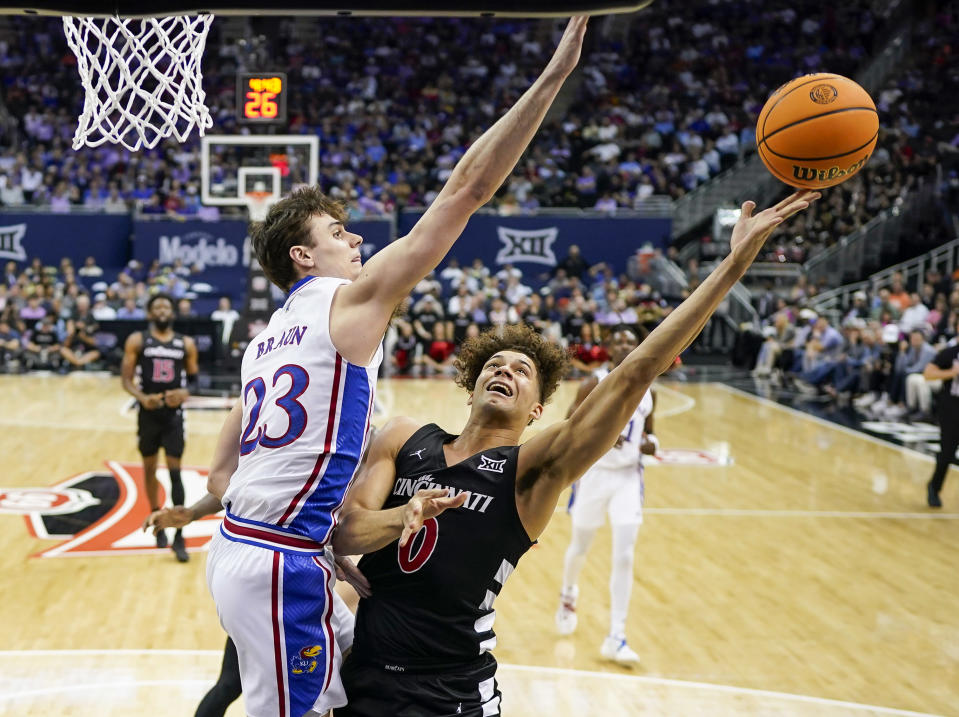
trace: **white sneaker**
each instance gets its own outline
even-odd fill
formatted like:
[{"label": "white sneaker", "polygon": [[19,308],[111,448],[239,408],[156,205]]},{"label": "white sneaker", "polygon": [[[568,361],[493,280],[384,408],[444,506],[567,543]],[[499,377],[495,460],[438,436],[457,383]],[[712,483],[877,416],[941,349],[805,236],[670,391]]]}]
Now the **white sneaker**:
[{"label": "white sneaker", "polygon": [[868,408],[878,400],[877,396],[872,392],[868,392],[852,400],[853,405],[857,408]]},{"label": "white sneaker", "polygon": [[884,420],[893,422],[902,419],[907,413],[907,409],[904,407],[896,405],[889,406],[883,411],[882,416]]},{"label": "white sneaker", "polygon": [[625,665],[630,665],[638,663],[640,659],[639,655],[628,646],[625,638],[620,638],[609,636],[605,638],[600,651],[603,658]]},{"label": "white sneaker", "polygon": [[560,604],[555,616],[556,627],[559,634],[564,636],[572,634],[576,630],[578,619],[576,613],[576,602],[578,595],[578,586],[573,586],[570,591],[561,591],[560,600]]}]

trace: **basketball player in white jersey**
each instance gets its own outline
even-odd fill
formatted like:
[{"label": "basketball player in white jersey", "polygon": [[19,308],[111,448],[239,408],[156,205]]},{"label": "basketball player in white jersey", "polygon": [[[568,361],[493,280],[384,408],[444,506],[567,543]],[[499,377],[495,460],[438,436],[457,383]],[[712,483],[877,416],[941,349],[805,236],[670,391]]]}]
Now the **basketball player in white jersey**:
[{"label": "basketball player in white jersey", "polygon": [[[572,488],[570,512],[572,520],[572,537],[565,556],[563,582],[556,622],[559,634],[570,635],[577,627],[576,604],[579,591],[577,581],[596,531],[603,525],[608,514],[612,529],[612,565],[610,581],[610,630],[601,647],[601,656],[625,664],[639,662],[639,657],[626,643],[625,627],[633,579],[634,546],[642,519],[642,507],[644,490],[642,454],[654,455],[659,444],[653,432],[654,393],[647,390],[614,446],[594,463]],[[636,331],[628,326],[618,326],[613,329],[608,342],[610,361],[608,366],[599,369],[581,383],[576,398],[566,414],[570,417],[589,395],[639,344]]]},{"label": "basketball player in white jersey", "polygon": [[231,475],[229,481],[213,480],[208,489],[226,507],[226,518],[211,544],[207,574],[221,623],[236,645],[248,716],[291,717],[324,713],[346,703],[339,672],[340,656],[331,592],[333,569],[327,545],[367,441],[377,372],[382,356],[381,341],[394,309],[423,277],[438,265],[475,211],[488,202],[520,158],[580,55],[587,18],[573,18],[545,70],[516,104],[469,148],[428,210],[408,235],[388,245],[362,266],[359,236],[346,230],[346,209],[313,187],[296,191],[273,206],[264,221],[251,226],[251,245],[266,277],[289,294],[287,300],[245,350],[241,368],[241,397],[222,429],[210,475]]}]

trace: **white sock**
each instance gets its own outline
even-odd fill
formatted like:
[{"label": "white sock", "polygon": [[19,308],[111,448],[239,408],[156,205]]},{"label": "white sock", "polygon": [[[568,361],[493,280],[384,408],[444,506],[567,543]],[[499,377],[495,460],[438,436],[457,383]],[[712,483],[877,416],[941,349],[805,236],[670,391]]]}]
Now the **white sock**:
[{"label": "white sock", "polygon": [[639,525],[613,525],[612,530],[613,545],[612,550],[612,561],[610,583],[611,606],[610,617],[610,635],[621,639],[625,637],[625,627],[633,580],[634,545],[638,534]]},{"label": "white sock", "polygon": [[562,590],[564,594],[569,594],[577,583],[580,573],[585,562],[586,555],[596,532],[595,528],[588,529],[578,528],[573,526],[570,543],[565,554],[564,565],[563,585]]}]

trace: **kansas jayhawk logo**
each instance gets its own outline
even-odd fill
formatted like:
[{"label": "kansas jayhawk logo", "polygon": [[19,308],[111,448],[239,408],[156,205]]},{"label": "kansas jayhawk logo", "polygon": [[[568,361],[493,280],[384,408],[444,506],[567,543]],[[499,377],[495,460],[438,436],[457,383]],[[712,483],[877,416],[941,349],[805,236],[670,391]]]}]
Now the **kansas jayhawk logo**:
[{"label": "kansas jayhawk logo", "polygon": [[317,668],[317,662],[316,658],[322,650],[322,646],[314,645],[301,648],[298,654],[290,659],[292,674],[306,674],[311,673]]}]

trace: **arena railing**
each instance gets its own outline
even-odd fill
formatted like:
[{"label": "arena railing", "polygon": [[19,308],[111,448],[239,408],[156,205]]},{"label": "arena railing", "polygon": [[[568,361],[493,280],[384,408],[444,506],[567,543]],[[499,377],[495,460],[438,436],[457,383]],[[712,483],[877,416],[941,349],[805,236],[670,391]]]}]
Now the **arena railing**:
[{"label": "arena railing", "polygon": [[882,266],[882,257],[897,254],[904,231],[917,227],[923,217],[935,210],[936,199],[935,182],[921,182],[916,191],[905,197],[903,204],[881,212],[862,227],[842,238],[839,242],[808,260],[803,267],[810,284],[824,284],[830,287],[839,287],[869,271]]},{"label": "arena railing", "polygon": [[898,272],[902,273],[904,285],[908,287],[918,287],[924,280],[926,270],[933,269],[941,271],[946,275],[951,275],[959,266],[959,237],[919,256],[885,268],[873,274],[865,280],[844,285],[818,294],[809,304],[819,313],[838,313],[851,304],[852,295],[858,291],[865,291],[874,295],[879,289],[890,285],[894,275]]}]

